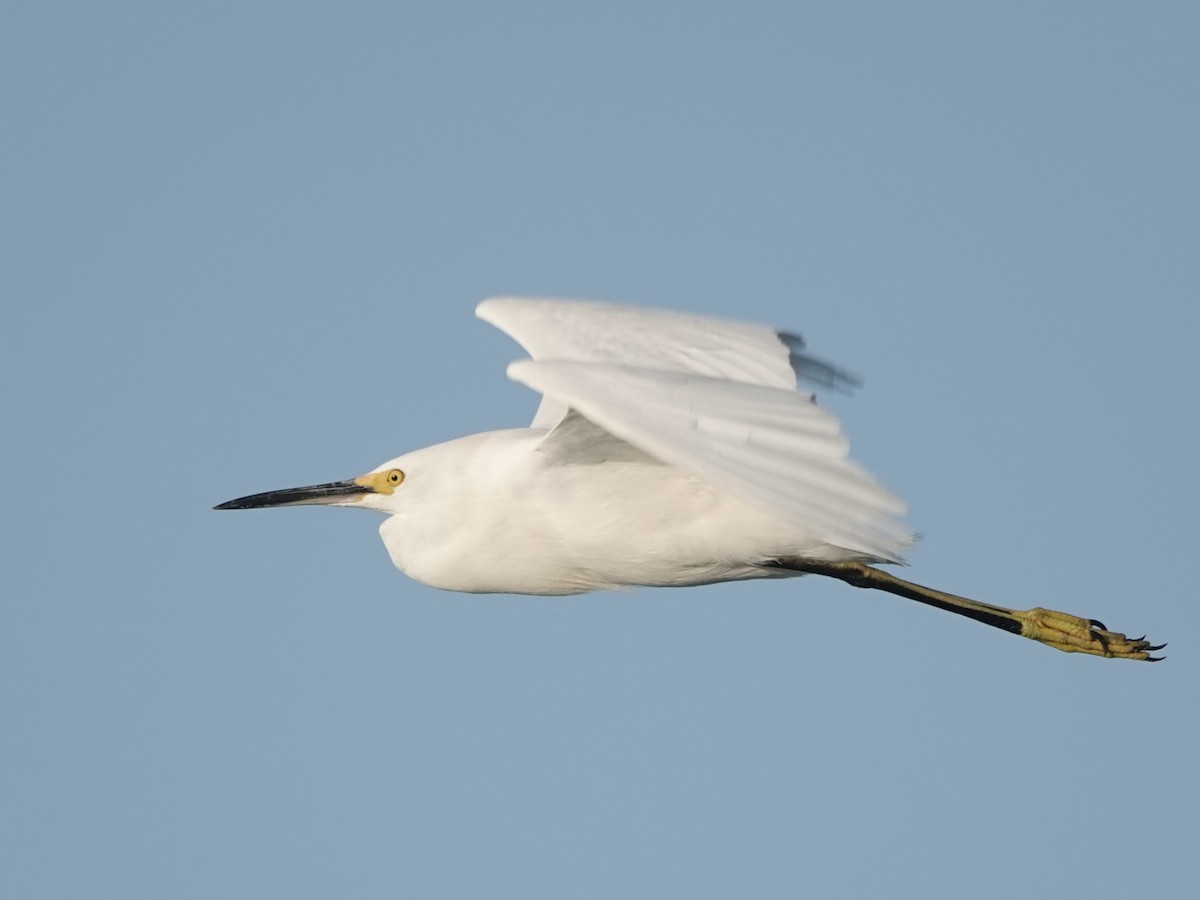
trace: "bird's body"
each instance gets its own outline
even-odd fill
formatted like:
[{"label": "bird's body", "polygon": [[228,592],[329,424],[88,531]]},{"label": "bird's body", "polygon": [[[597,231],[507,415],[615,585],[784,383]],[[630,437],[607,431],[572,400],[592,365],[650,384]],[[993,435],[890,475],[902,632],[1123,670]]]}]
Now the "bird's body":
[{"label": "bird's body", "polygon": [[857,558],[701,479],[642,454],[627,452],[624,457],[565,464],[538,450],[548,433],[541,429],[515,429],[477,434],[415,452],[388,463],[405,471],[409,489],[402,508],[381,524],[381,535],[395,566],[417,581],[448,591],[565,594],[632,586],[684,586],[748,578],[796,575],[763,563],[785,556],[833,560]]},{"label": "bird's body", "polygon": [[532,426],[473,435],[400,456],[353,480],[251,495],[218,506],[227,509],[319,503],[372,509],[388,515],[379,531],[394,565],[417,581],[450,591],[556,595],[635,586],[678,587],[726,581],[817,573],[906,596],[1070,651],[1145,659],[1154,646],[1105,631],[1093,621],[1045,610],[1012,611],[909,584],[867,563],[900,563],[914,536],[902,519],[904,503],[851,460],[838,420],[797,387],[797,377],[834,387],[855,383],[846,373],[807,354],[798,336],[755,324],[601,303],[544,299],[499,298],[482,302],[476,313],[516,339],[532,357],[509,365],[508,376],[543,394]]}]

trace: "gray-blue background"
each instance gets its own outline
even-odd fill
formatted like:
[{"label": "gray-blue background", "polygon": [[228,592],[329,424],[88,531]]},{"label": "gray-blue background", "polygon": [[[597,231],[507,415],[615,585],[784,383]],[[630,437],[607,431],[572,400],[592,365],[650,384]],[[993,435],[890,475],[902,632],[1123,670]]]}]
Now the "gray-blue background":
[{"label": "gray-blue background", "polygon": [[[0,886],[7,897],[398,897],[1193,896],[1198,874],[1197,413],[1200,16],[1194,3],[45,3],[7,6],[0,16],[3,564],[0,574]],[[1051,605],[1172,643],[1158,667],[1069,656],[897,599],[814,579],[556,599],[446,595],[413,584],[391,568],[368,514],[326,510],[214,513],[212,504],[248,492],[353,476],[413,446],[529,421],[536,398],[502,376],[517,347],[471,315],[476,300],[493,293],[580,295],[755,319],[805,333],[813,350],[861,374],[867,387],[852,399],[832,398],[863,462],[908,498],[923,541],[911,555],[913,579],[1011,606]]]}]

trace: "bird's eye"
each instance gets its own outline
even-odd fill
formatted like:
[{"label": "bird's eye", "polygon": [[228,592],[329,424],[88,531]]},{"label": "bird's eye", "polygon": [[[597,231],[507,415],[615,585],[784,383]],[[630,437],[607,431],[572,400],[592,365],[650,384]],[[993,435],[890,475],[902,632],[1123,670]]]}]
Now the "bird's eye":
[{"label": "bird's eye", "polygon": [[405,476],[401,470],[397,469],[392,469],[387,473],[386,478],[387,482],[392,485],[399,485],[404,480]]}]

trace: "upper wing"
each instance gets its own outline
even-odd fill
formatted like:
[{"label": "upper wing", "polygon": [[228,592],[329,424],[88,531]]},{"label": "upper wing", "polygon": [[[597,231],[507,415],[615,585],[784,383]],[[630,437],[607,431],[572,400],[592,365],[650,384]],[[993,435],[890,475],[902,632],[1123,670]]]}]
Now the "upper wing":
[{"label": "upper wing", "polygon": [[[476,309],[477,316],[499,328],[519,343],[534,360],[560,360],[613,364],[673,372],[697,374],[736,382],[795,389],[797,376],[840,389],[857,383],[854,377],[803,352],[803,339],[762,325],[675,312],[588,301],[509,297],[484,300]],[[549,429],[560,422],[568,409],[560,399],[546,395],[532,425]]]},{"label": "upper wing", "polygon": [[835,387],[856,384],[851,376],[802,352],[802,340],[762,325],[602,303],[541,299],[497,298],[481,302],[476,314],[515,338],[533,358],[510,364],[508,375],[544,395],[532,426],[551,430],[541,447],[568,463],[593,456],[605,459],[640,455],[689,471],[782,518],[809,529],[829,543],[883,560],[897,561],[914,536],[901,520],[906,506],[848,458],[848,444],[835,417],[795,388],[797,375]]},{"label": "upper wing", "polygon": [[[596,363],[521,360],[508,366],[512,378],[571,407],[571,415],[542,442],[548,451],[575,456],[570,446],[585,444],[584,452],[612,452],[613,437],[661,461],[696,474],[771,513],[810,530],[826,542],[882,560],[899,562],[913,535],[901,520],[906,505],[848,458],[848,444],[835,417],[806,395],[790,389],[737,382],[704,376]],[[591,434],[574,424],[580,416],[602,434]],[[598,442],[594,451],[585,449],[589,440]]]}]

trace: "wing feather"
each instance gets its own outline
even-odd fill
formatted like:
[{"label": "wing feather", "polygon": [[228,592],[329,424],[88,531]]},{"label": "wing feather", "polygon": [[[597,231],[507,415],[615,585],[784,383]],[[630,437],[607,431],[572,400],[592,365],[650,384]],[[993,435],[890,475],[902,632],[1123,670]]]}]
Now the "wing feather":
[{"label": "wing feather", "polygon": [[[648,309],[601,302],[559,299],[502,297],[485,300],[476,309],[477,316],[510,335],[537,361],[561,360],[611,364],[707,376],[715,379],[789,389],[796,388],[797,375],[824,385],[846,387],[857,383],[852,376],[803,352],[803,342],[797,335],[780,332],[767,326],[679,312]],[[566,415],[567,407],[558,400],[545,397],[532,426],[552,428]]]},{"label": "wing feather", "polygon": [[[509,376],[582,415],[590,422],[647,454],[717,484],[763,509],[822,536],[824,541],[880,559],[899,562],[913,535],[901,520],[906,505],[848,458],[848,444],[835,417],[804,395],[788,387],[727,380],[702,374],[592,362],[521,360],[508,366]],[[556,432],[551,432],[544,443],[554,445]]]}]

